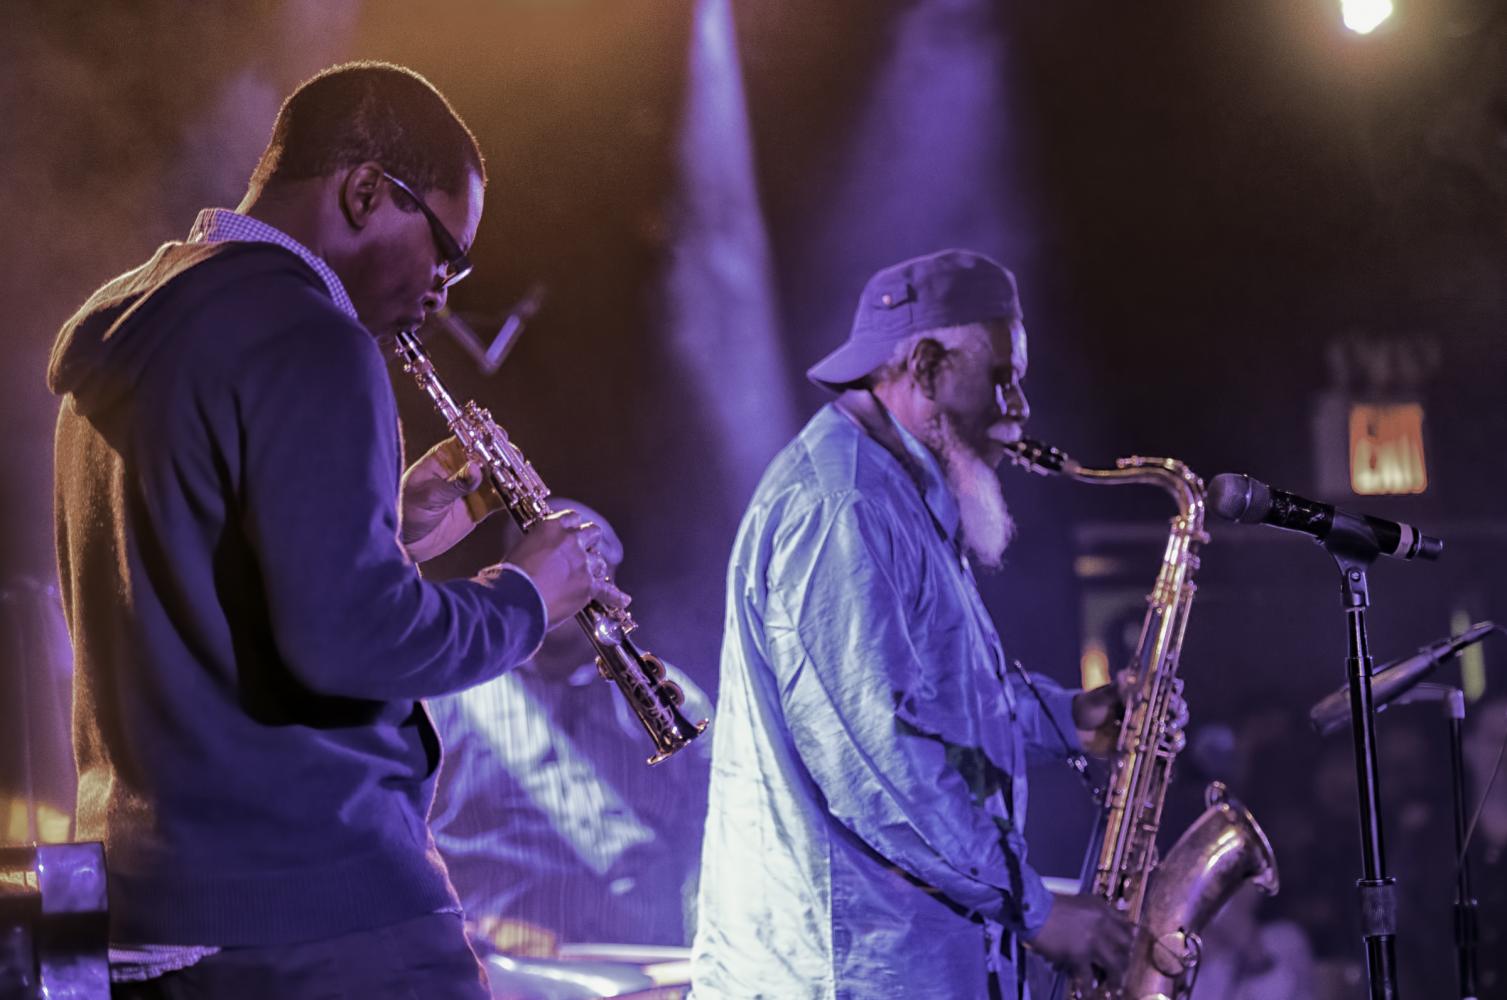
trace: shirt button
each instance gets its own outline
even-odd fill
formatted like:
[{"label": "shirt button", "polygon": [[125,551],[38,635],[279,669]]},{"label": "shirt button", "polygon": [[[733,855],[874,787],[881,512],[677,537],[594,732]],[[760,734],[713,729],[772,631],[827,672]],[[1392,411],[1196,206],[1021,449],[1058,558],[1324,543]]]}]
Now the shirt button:
[{"label": "shirt button", "polygon": [[886,293],[881,296],[881,304],[887,307],[893,305],[893,295]]}]

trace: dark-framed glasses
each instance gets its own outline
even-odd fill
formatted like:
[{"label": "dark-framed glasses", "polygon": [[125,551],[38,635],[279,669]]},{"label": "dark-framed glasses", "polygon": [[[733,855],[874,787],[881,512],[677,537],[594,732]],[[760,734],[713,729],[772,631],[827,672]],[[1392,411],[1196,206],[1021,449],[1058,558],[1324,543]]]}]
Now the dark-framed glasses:
[{"label": "dark-framed glasses", "polygon": [[440,286],[441,290],[450,288],[468,275],[474,267],[465,251],[423,199],[404,182],[384,170],[381,175],[395,187],[403,192],[421,211],[429,223],[436,245],[444,262],[445,272]]}]

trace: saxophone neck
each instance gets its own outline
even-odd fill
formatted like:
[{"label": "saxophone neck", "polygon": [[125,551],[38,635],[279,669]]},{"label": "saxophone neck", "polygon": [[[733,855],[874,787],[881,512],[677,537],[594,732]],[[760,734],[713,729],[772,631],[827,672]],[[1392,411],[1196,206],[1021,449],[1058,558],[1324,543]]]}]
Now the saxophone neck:
[{"label": "saxophone neck", "polygon": [[1133,456],[1118,459],[1111,468],[1095,468],[1082,465],[1060,449],[1033,439],[1024,438],[1007,446],[1007,456],[1011,462],[1037,474],[1060,475],[1082,482],[1099,485],[1144,484],[1163,488],[1177,502],[1182,519],[1192,531],[1201,532],[1204,519],[1206,491],[1203,481],[1183,462],[1169,458]]}]

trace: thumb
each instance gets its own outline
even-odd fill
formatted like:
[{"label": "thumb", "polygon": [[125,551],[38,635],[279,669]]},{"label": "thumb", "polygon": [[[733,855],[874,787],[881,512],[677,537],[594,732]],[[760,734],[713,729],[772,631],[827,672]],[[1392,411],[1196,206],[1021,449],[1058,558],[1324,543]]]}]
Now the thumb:
[{"label": "thumb", "polygon": [[475,492],[483,483],[483,473],[480,465],[473,461],[468,461],[465,465],[447,477],[446,482],[455,498]]}]

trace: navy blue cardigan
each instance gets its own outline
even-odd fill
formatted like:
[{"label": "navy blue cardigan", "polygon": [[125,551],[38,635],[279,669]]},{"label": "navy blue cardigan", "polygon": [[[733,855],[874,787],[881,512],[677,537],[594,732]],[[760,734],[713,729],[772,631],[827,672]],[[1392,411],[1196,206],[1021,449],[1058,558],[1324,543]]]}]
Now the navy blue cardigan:
[{"label": "navy blue cardigan", "polygon": [[424,581],[397,541],[401,451],[392,391],[380,349],[367,331],[336,308],[316,274],[292,253],[266,244],[164,245],[148,263],[103,287],[62,330],[52,357],[48,385],[63,397],[56,434],[56,537],[63,598],[75,653],[74,739],[79,770],[78,837],[106,842],[113,942],[236,946],[316,940],[457,905],[426,824],[441,748],[420,699],[481,683],[528,658],[542,639],[546,614],[535,587],[520,573],[438,584]]}]

